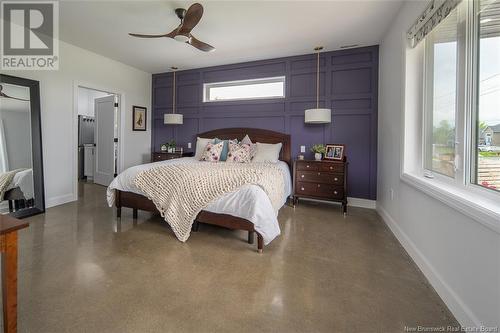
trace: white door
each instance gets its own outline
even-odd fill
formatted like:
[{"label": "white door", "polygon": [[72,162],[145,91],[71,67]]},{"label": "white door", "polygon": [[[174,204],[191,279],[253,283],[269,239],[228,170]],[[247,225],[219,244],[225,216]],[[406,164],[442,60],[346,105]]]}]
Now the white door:
[{"label": "white door", "polygon": [[94,132],[96,148],[95,149],[95,157],[94,182],[101,185],[108,186],[114,178],[115,166],[115,144],[114,140],[115,136],[115,99],[114,95],[104,97],[95,99],[95,128]]}]

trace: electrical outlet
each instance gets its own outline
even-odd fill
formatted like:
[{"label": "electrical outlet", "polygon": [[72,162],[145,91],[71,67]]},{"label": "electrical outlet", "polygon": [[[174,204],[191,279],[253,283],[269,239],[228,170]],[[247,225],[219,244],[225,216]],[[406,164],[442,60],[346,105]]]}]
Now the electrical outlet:
[{"label": "electrical outlet", "polygon": [[390,200],[394,200],[394,191],[392,188],[389,190]]},{"label": "electrical outlet", "polygon": [[193,148],[191,146],[191,142],[188,142],[187,148],[189,149]]},{"label": "electrical outlet", "polygon": [[305,151],[305,146],[303,145],[301,146],[300,147],[300,151],[301,153],[305,153],[306,149]]}]

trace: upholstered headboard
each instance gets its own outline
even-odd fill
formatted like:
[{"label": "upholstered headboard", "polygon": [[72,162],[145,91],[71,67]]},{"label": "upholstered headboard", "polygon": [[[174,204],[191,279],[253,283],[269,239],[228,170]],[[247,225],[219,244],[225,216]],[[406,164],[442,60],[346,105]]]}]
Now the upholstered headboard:
[{"label": "upholstered headboard", "polygon": [[250,128],[226,128],[222,129],[218,129],[198,134],[198,137],[207,138],[217,138],[226,140],[231,139],[235,139],[242,140],[247,133],[252,142],[269,143],[273,144],[281,142],[283,146],[280,155],[280,160],[285,161],[291,168],[291,142],[290,135],[269,130]]}]

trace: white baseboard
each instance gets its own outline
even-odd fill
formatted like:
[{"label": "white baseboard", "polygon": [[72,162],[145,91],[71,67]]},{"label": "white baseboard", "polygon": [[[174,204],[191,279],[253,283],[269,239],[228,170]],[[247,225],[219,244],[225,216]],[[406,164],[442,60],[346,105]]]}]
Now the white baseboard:
[{"label": "white baseboard", "polygon": [[75,201],[73,193],[68,193],[70,194],[67,194],[46,199],[46,208],[48,208],[64,204],[70,202]]},{"label": "white baseboard", "polygon": [[367,199],[359,198],[348,197],[348,205],[352,206],[357,207],[372,209],[376,209],[376,201]]},{"label": "white baseboard", "polygon": [[396,222],[380,204],[377,207],[377,211],[392,232],[416,264],[444,302],[459,322],[464,327],[480,327],[481,323],[472,311],[446,282],[429,261],[400,227]]},{"label": "white baseboard", "polygon": [[[372,209],[376,209],[376,201],[367,199],[357,198],[347,197],[348,202],[348,206],[364,208]],[[328,204],[338,205],[341,203],[328,201],[314,199],[310,198],[300,198],[300,200],[305,200],[309,201],[325,203]]]}]

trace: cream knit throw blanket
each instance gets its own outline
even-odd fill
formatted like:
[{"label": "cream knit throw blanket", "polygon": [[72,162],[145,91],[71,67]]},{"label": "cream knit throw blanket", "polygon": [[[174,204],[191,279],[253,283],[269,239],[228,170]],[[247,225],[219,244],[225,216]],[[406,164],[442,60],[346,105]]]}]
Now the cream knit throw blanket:
[{"label": "cream knit throw blanket", "polygon": [[157,167],[139,173],[134,180],[135,185],[153,202],[180,241],[185,242],[189,237],[192,225],[197,215],[212,201],[237,190],[243,185],[251,184],[260,186],[268,196],[276,212],[279,210],[284,193],[284,178],[281,169],[275,165],[264,163],[251,163],[247,164],[233,163],[219,163],[203,162],[205,163],[166,165]]}]

